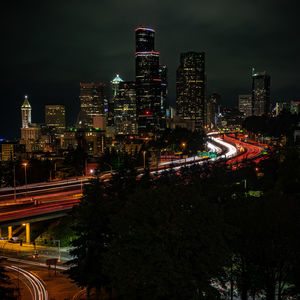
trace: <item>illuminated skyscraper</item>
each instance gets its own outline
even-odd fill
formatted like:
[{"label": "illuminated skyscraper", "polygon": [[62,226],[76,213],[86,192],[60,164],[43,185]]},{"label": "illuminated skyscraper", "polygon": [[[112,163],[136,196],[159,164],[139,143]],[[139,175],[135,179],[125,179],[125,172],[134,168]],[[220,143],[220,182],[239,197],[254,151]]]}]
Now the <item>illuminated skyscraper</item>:
[{"label": "illuminated skyscraper", "polygon": [[218,114],[220,111],[220,101],[221,97],[218,93],[214,92],[206,101],[205,104],[206,124],[207,127],[213,129],[211,128],[215,128],[217,125],[218,118]]},{"label": "illuminated skyscraper", "polygon": [[163,127],[162,120],[161,97],[161,85],[162,81],[159,76],[159,52],[155,51],[154,42],[155,36],[155,32],[152,28],[139,27],[135,29],[136,35],[136,96],[137,106],[138,128],[138,132],[147,134],[155,132]]},{"label": "illuminated skyscraper", "polygon": [[177,70],[176,84],[176,88],[177,96],[176,105],[177,115],[183,119],[187,120],[191,120],[195,121],[196,130],[205,125],[205,116],[204,112],[205,106],[205,52],[188,52],[186,53],[182,53],[180,59],[180,65]]},{"label": "illuminated skyscraper", "polygon": [[45,122],[48,127],[51,127],[59,131],[63,131],[64,130],[66,126],[65,121],[65,106],[63,105],[46,105],[45,108]]},{"label": "illuminated skyscraper", "polygon": [[164,123],[166,118],[166,110],[168,106],[168,98],[167,100],[168,94],[168,87],[167,70],[167,66],[165,65],[160,65],[159,68],[159,79],[161,79],[161,107],[162,119],[162,123]]},{"label": "illuminated skyscraper", "polygon": [[117,134],[124,135],[130,135],[137,134],[136,106],[136,97],[135,82],[120,82],[119,84],[118,93],[115,98],[114,107],[114,124]]},{"label": "illuminated skyscraper", "polygon": [[25,97],[22,107],[21,105],[22,122],[22,128],[28,128],[30,123],[31,123],[31,106],[28,100],[28,98],[26,94]]},{"label": "illuminated skyscraper", "polygon": [[251,95],[245,94],[247,95],[239,95],[239,111],[244,114],[244,116],[245,118],[251,116],[252,116],[252,95]]},{"label": "illuminated skyscraper", "polygon": [[93,117],[100,115],[104,115],[104,83],[96,83],[92,82],[90,83],[80,83],[80,105],[81,109],[78,122],[78,126],[83,127],[93,127]]},{"label": "illuminated skyscraper", "polygon": [[268,114],[270,110],[270,76],[264,72],[262,73],[253,73],[252,76],[252,91],[253,111],[253,115],[258,116],[265,115],[263,114]]},{"label": "illuminated skyscraper", "polygon": [[112,91],[112,95],[110,98],[108,105],[108,114],[107,122],[108,126],[112,126],[114,123],[114,106],[115,98],[117,97],[119,89],[119,84],[124,81],[123,80],[117,73],[115,77],[111,82]]}]

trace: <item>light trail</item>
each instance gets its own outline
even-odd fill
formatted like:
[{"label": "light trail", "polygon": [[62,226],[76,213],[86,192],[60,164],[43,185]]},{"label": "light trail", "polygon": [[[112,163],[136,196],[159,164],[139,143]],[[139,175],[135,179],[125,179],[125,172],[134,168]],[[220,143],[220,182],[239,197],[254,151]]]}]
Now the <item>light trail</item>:
[{"label": "light trail", "polygon": [[[177,171],[186,166],[199,165],[215,162],[226,159],[231,159],[238,155],[239,153],[235,147],[231,144],[219,138],[214,137],[211,135],[209,135],[210,139],[207,144],[208,149],[213,152],[217,152],[220,155],[214,158],[207,158],[195,156],[170,162],[160,164],[161,167],[165,165],[165,167],[159,170],[154,170],[149,173],[153,174],[159,174],[163,172],[172,170]],[[12,210],[7,212],[0,213],[2,223],[3,222],[30,217],[52,213],[71,209],[74,205],[78,205],[80,199],[65,199],[66,195],[64,195],[64,198],[60,201],[49,203],[48,204],[46,198],[49,197],[49,202],[56,197],[63,196],[56,193],[57,194],[41,195],[41,198],[45,199],[42,204],[34,207],[29,207],[16,210]],[[138,177],[139,178],[143,175],[143,171]],[[51,187],[47,189],[51,190],[56,188]],[[225,153],[221,153],[225,150]],[[178,166],[174,166],[175,163]],[[45,190],[41,190],[41,194],[42,192]],[[68,188],[67,184],[65,187]]]},{"label": "light trail", "polygon": [[[183,159],[174,160],[166,162],[160,163],[159,162],[158,166],[161,166],[173,164],[180,164],[193,163],[196,161],[200,161],[205,159],[202,157],[197,156],[193,156],[191,157],[190,157]],[[222,149],[220,148],[208,141],[207,144],[207,148],[212,152],[217,152],[219,155],[222,151]]]},{"label": "light trail", "polygon": [[[186,162],[190,164],[191,165],[198,164],[196,165],[201,165],[205,163],[211,162],[215,162],[219,160],[231,158],[238,155],[239,154],[237,150],[234,146],[229,143],[226,142],[219,138],[215,138],[211,136],[210,139],[215,142],[218,143],[227,149],[225,153],[215,158],[203,159],[202,157],[200,161],[199,162],[199,158],[197,162],[194,158],[196,157],[192,157],[188,159],[180,159],[181,163],[185,163]],[[177,166],[177,167],[162,169],[164,170],[160,170],[149,172],[152,174],[159,174],[166,171],[174,170],[176,171],[186,166]],[[219,149],[218,152],[221,152],[222,150],[218,147],[210,143],[210,144]],[[140,173],[139,177],[143,175],[141,174]]]},{"label": "light trail", "polygon": [[[28,189],[28,191],[17,192],[16,195],[16,197],[26,194],[31,194],[43,192],[55,192],[55,190],[59,190],[59,189],[80,187],[83,184],[87,183],[89,180],[90,179],[86,179],[81,181],[81,180],[77,182],[73,182],[72,184],[67,184],[65,183],[59,184],[59,186],[54,185],[56,186],[49,187],[49,185],[39,186],[35,188],[37,189],[31,189],[33,190]],[[1,199],[1,198],[14,197],[14,194],[12,193],[10,194],[6,194],[0,195],[0,201]],[[22,199],[26,198],[30,199],[35,195],[30,195],[32,196],[22,197]],[[38,188],[42,188],[43,189],[38,189]],[[1,188],[0,190],[1,192]]]},{"label": "light trail", "polygon": [[48,293],[44,285],[38,277],[27,271],[19,267],[15,266],[6,266],[6,268],[14,271],[17,272],[23,276],[30,284],[33,297],[34,300],[48,300]]},{"label": "light trail", "polygon": [[237,148],[230,144],[231,143],[226,142],[219,138],[209,137],[215,142],[220,144],[226,148],[227,148],[228,151],[224,154],[218,157],[219,158],[230,158],[235,156],[239,154],[238,153]]}]

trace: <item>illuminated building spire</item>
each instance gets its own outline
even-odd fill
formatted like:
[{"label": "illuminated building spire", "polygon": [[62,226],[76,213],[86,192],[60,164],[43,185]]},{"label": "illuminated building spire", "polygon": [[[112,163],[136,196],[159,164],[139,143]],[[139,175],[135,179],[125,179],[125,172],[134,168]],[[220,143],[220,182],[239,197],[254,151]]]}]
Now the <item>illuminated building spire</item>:
[{"label": "illuminated building spire", "polygon": [[28,128],[30,123],[31,123],[31,106],[28,100],[28,96],[26,94],[25,97],[22,107],[21,105],[22,122],[22,128]]},{"label": "illuminated building spire", "polygon": [[112,86],[113,90],[113,96],[115,97],[117,95],[119,83],[122,82],[123,82],[123,81],[119,75],[120,74],[116,74],[115,78],[111,81]]}]

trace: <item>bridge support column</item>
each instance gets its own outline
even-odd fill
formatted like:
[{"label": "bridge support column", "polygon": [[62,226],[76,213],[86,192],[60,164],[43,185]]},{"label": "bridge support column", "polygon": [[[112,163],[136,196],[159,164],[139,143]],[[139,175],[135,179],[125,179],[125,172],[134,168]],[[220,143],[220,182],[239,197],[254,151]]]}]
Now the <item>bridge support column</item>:
[{"label": "bridge support column", "polygon": [[30,244],[30,223],[26,223],[26,243]]},{"label": "bridge support column", "polygon": [[12,237],[12,226],[8,226],[8,239],[9,241]]}]

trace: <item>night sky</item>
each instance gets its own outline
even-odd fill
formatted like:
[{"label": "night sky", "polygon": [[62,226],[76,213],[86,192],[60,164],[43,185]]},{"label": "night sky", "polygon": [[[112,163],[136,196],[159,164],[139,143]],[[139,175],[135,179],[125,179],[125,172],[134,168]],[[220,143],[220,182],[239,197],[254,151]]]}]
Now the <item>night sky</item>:
[{"label": "night sky", "polygon": [[251,68],[255,67],[257,71],[267,71],[271,76],[271,101],[300,100],[299,74],[300,64],[300,50],[299,1],[293,0],[185,0],[138,0],[119,1],[115,0],[81,1],[71,0],[29,1],[6,1],[6,6],[1,6],[1,48],[2,52],[1,75],[1,110],[0,137],[5,138],[19,137],[21,122],[20,108],[25,94],[28,94],[32,109],[33,122],[44,122],[44,104],[65,104],[67,108],[67,119],[69,124],[75,121],[79,108],[79,82],[89,80],[109,82],[117,72],[125,80],[134,80],[135,72],[134,58],[135,44],[134,28],[141,24],[156,29],[156,47],[161,53],[160,62],[167,64],[169,71],[169,92],[171,103],[175,104],[175,75],[179,62],[180,53],[187,51],[206,51],[207,93],[215,91],[221,94],[223,104],[236,106],[238,94],[249,93]]}]

